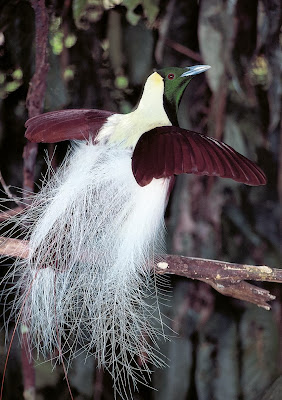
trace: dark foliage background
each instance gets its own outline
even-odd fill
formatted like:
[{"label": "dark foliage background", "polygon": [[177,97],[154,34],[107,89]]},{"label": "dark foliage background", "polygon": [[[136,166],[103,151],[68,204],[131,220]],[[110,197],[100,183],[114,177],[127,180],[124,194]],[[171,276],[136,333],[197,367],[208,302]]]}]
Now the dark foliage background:
[{"label": "dark foliage background", "polygon": [[[171,253],[277,267],[281,266],[279,232],[280,207],[282,198],[281,95],[281,52],[279,46],[279,33],[281,18],[281,5],[279,0],[228,1],[224,0],[123,0],[51,0],[46,2],[50,15],[49,38],[49,67],[44,111],[66,108],[99,108],[126,113],[134,107],[140,95],[144,81],[154,67],[210,64],[212,68],[192,81],[184,95],[179,116],[181,126],[208,134],[224,141],[258,163],[266,173],[269,183],[264,187],[251,188],[228,180],[191,176],[180,176],[167,209],[168,249]],[[267,287],[278,297],[272,304],[271,312],[216,294],[207,284],[176,278],[172,280],[172,305],[167,312],[179,337],[167,343],[163,350],[169,359],[170,368],[154,372],[152,382],[158,391],[140,387],[135,399],[174,400],[256,400],[281,399],[282,387],[282,299],[280,286],[272,284]],[[29,0],[1,0],[0,6],[0,169],[8,185],[22,188],[22,154],[24,143],[24,124],[27,118],[25,100],[35,65],[35,36],[34,13]],[[110,378],[96,371],[94,360],[76,359],[69,375],[75,399],[113,399]],[[39,364],[36,368],[37,400],[69,398],[61,367],[52,368],[49,363]],[[19,347],[15,343],[9,360],[4,399],[21,399],[23,390]],[[36,166],[36,180],[40,186],[40,176],[45,167],[44,154],[47,146],[41,145]],[[67,144],[57,145],[54,163],[58,164],[63,157]],[[5,358],[4,335],[2,330],[0,354],[2,371]],[[51,153],[55,150],[50,145],[47,150]]]}]

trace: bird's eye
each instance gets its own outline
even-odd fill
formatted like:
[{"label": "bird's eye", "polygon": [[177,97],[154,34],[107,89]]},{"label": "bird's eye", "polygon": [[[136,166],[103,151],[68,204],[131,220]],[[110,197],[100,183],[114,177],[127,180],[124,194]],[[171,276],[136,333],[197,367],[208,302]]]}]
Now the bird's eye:
[{"label": "bird's eye", "polygon": [[169,80],[173,80],[175,76],[173,73],[169,73],[167,76],[167,77]]}]

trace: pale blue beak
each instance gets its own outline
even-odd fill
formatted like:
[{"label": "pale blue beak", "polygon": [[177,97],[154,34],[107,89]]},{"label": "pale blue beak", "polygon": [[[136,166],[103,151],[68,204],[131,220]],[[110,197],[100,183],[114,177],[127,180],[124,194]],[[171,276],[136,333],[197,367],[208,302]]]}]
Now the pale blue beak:
[{"label": "pale blue beak", "polygon": [[186,67],[187,71],[183,73],[180,77],[182,77],[193,76],[201,73],[206,71],[207,70],[211,68],[209,65],[196,65],[198,66]]}]

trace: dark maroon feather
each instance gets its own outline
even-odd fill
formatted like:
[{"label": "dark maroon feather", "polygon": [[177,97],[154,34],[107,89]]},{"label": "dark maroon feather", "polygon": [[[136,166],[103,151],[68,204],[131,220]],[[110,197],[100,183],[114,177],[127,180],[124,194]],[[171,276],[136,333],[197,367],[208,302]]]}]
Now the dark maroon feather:
[{"label": "dark maroon feather", "polygon": [[191,171],[193,173],[201,173],[205,171],[205,161],[203,156],[204,156],[202,149],[201,143],[198,142],[196,137],[186,135],[186,139],[188,140],[193,152],[192,162],[193,164]]},{"label": "dark maroon feather", "polygon": [[[231,168],[227,160],[224,161],[224,157],[220,152],[218,149],[218,145],[217,145],[211,141],[209,143],[209,150],[206,152],[208,153],[210,157],[209,161],[207,161],[207,169],[208,171],[212,170],[214,171],[218,171],[219,176],[226,174],[232,174]],[[205,145],[204,143],[203,146]]]},{"label": "dark maroon feather", "polygon": [[183,173],[183,171],[193,171],[195,168],[195,156],[193,147],[192,147],[190,142],[187,137],[183,136],[182,134],[178,133],[177,136],[181,143],[183,158],[182,165],[182,169],[179,168],[181,172],[179,173]]},{"label": "dark maroon feather", "polygon": [[150,139],[151,138],[147,137],[143,139],[148,141],[148,142],[141,150],[140,159],[136,160],[137,168],[137,175],[136,179],[140,180],[140,181],[144,182],[144,186],[150,183],[152,179],[153,178],[150,178],[155,172],[156,167],[153,165],[154,161],[154,156],[155,150],[153,146],[150,146]]},{"label": "dark maroon feather", "polygon": [[245,180],[252,179],[253,178],[252,173],[249,168],[247,163],[245,162],[243,167],[242,168],[241,162],[242,160],[236,155],[238,154],[234,152],[225,146],[222,146],[221,149],[225,153],[226,157],[226,159],[228,159],[231,166],[231,170],[232,174],[235,174],[235,178],[240,178],[240,176],[245,176]]},{"label": "dark maroon feather", "polygon": [[[210,150],[205,152],[205,156],[204,159],[205,163],[205,167],[203,171],[203,173],[208,173],[208,171],[219,171],[223,169],[223,166],[220,160],[216,155],[216,153],[212,147],[209,149]],[[198,144],[202,146],[200,147],[204,147],[204,143],[200,143]]]},{"label": "dark maroon feather", "polygon": [[234,165],[234,163],[231,158],[229,152],[226,152],[224,147],[221,146],[221,142],[216,141],[215,143],[212,138],[206,138],[210,139],[206,142],[202,143],[204,148],[207,144],[208,146],[208,150],[207,148],[209,154],[213,153],[213,160],[215,160],[217,166],[213,166],[213,170],[216,171],[216,175],[228,177],[232,179],[235,179],[241,175],[237,174],[237,169]]},{"label": "dark maroon feather", "polygon": [[165,161],[164,175],[165,177],[169,177],[174,175],[174,168],[175,162],[174,153],[173,138],[170,136],[172,135],[167,135],[165,139],[165,143],[166,147],[163,153],[162,157],[165,157],[164,163]]},{"label": "dark maroon feather", "polygon": [[[229,172],[226,167],[225,172],[224,170],[225,175],[229,175],[235,180],[239,179],[243,176],[245,177],[246,181],[253,180],[257,181],[256,175],[253,173],[252,168],[249,168],[248,162],[250,161],[238,153],[233,149],[224,143],[220,143],[220,151],[218,151],[218,158],[224,156],[225,158],[225,165],[229,165]],[[210,139],[210,144],[218,148],[217,144],[212,142]],[[244,161],[244,166],[241,165],[242,160]],[[252,167],[254,165],[251,161]]]},{"label": "dark maroon feather", "polygon": [[[136,174],[135,178],[137,182],[140,181],[145,182],[145,178],[144,176],[145,170],[146,169],[142,168],[142,165],[140,161],[144,160],[144,155],[140,154],[140,156],[136,161]],[[144,185],[145,186],[147,183],[144,184]]]},{"label": "dark maroon feather", "polygon": [[158,178],[160,178],[164,175],[165,171],[165,166],[163,162],[163,148],[166,144],[165,145],[165,140],[164,136],[160,136],[160,145],[153,148],[153,146],[151,146],[155,152],[156,156],[157,169],[156,170],[156,177]]},{"label": "dark maroon feather", "polygon": [[178,134],[177,133],[173,142],[174,144],[174,149],[173,147],[174,153],[174,159],[177,160],[181,160],[177,162],[175,162],[175,170],[174,174],[177,175],[182,173],[183,169],[183,156],[184,158],[183,152],[185,149],[183,145],[182,144],[182,139],[181,141],[182,136]]},{"label": "dark maroon feather", "polygon": [[147,149],[148,157],[147,156],[148,169],[146,175],[147,179],[151,181],[152,179],[151,177],[153,172],[154,175],[158,169],[158,161],[156,157],[155,147],[151,146],[150,145],[150,149]]},{"label": "dark maroon feather", "polygon": [[107,120],[114,113],[101,110],[95,110],[75,109],[73,110],[63,110],[50,112],[36,116],[28,120],[25,125],[27,129],[25,135],[27,139],[33,142],[38,142],[53,143],[66,140],[87,140],[95,137]]},{"label": "dark maroon feather", "polygon": [[[267,179],[265,177],[265,175],[261,169],[255,164],[251,161],[240,154],[239,153],[239,158],[244,159],[246,167],[247,167],[248,171],[248,177],[252,176],[251,180],[255,179],[257,180],[257,184],[260,185],[261,180]],[[245,172],[247,172],[246,169]],[[242,169],[242,166],[241,167]]]},{"label": "dark maroon feather", "polygon": [[[172,126],[156,128],[143,134],[135,147],[132,159],[132,168],[135,178],[139,185],[144,186],[151,182],[153,178],[167,177],[184,173],[193,173],[197,175],[201,175],[218,176],[232,179],[239,182],[254,186],[266,184],[266,177],[262,170],[254,163],[235,151],[234,149],[224,143],[217,140],[201,134]],[[146,157],[142,158],[145,153]],[[146,179],[142,178],[144,175]]]}]

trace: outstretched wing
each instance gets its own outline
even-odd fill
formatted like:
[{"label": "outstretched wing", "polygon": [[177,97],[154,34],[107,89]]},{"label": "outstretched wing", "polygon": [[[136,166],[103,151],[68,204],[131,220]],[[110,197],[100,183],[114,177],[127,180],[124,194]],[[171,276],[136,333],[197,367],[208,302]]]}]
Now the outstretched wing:
[{"label": "outstretched wing", "polygon": [[50,112],[36,116],[28,120],[25,125],[27,129],[25,135],[27,139],[33,142],[38,142],[53,143],[66,140],[86,140],[90,138],[94,138],[102,126],[113,113],[101,110],[69,109],[67,110],[63,110]]},{"label": "outstretched wing", "polygon": [[249,160],[224,143],[212,138],[198,133],[172,126],[165,126],[152,129],[141,136],[135,148],[132,159],[132,168],[134,176],[140,186],[144,186],[150,183],[153,178],[157,178],[168,177],[185,173],[192,173],[198,175],[218,176],[231,179],[249,185],[261,185],[266,184],[266,177],[262,170],[253,162]]}]

